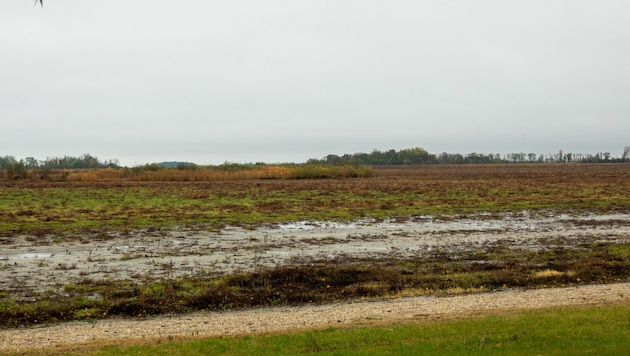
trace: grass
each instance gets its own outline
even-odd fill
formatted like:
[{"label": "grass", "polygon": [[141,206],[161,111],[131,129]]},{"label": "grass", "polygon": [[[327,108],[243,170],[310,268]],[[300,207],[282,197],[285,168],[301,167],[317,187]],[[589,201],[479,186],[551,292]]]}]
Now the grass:
[{"label": "grass", "polygon": [[399,325],[330,329],[281,334],[213,338],[181,342],[179,341],[150,346],[110,346],[97,351],[92,355],[587,355],[621,355],[630,353],[630,305],[552,309],[510,313],[499,316],[486,316],[432,323],[410,323]]},{"label": "grass", "polygon": [[[140,228],[170,228],[180,225],[214,229],[227,225],[256,226],[267,223],[306,220],[350,220],[367,217],[378,218],[421,215],[466,214],[479,212],[536,211],[551,209],[555,211],[571,210],[605,211],[630,209],[630,180],[624,179],[630,171],[630,165],[620,164],[576,165],[566,164],[542,165],[428,166],[397,168],[375,167],[367,177],[359,174],[359,178],[301,179],[273,179],[251,178],[196,181],[153,181],[105,180],[65,182],[31,181],[5,182],[0,184],[0,237],[27,234],[38,236],[49,234],[83,234],[87,232],[127,231]],[[335,173],[323,171],[343,168],[325,167],[315,171],[335,178]],[[301,173],[300,177],[321,178],[319,174]],[[295,172],[309,171],[309,166],[295,166]]]}]

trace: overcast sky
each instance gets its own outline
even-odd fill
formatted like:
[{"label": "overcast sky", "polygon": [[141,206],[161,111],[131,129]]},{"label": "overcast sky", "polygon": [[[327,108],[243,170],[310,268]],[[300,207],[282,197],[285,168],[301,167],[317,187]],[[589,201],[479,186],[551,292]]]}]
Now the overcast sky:
[{"label": "overcast sky", "polygon": [[101,159],[118,159],[127,166],[174,160],[211,164],[227,162],[301,162],[326,155],[421,147],[432,153],[504,153],[609,152],[619,156],[630,141],[630,1],[529,0],[517,1],[497,0],[429,1],[411,0],[213,1],[45,0],[43,9],[28,0],[1,0],[0,5],[0,156],[46,158],[89,153]]}]

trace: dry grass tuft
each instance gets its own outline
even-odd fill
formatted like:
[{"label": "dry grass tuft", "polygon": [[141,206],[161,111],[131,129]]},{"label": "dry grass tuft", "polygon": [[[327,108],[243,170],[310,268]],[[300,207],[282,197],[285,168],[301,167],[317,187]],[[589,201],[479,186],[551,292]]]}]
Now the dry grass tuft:
[{"label": "dry grass tuft", "polygon": [[555,270],[549,269],[548,269],[541,271],[537,271],[533,273],[533,277],[536,278],[547,278],[556,277],[564,275],[564,273]]}]

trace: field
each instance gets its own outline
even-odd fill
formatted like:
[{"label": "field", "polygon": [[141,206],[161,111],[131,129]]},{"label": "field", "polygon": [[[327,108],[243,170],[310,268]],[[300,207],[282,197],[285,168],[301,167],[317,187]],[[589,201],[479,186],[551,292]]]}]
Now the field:
[{"label": "field", "polygon": [[212,176],[196,171],[176,171],[167,179],[139,179],[128,172],[82,171],[63,175],[63,179],[34,179],[0,182],[0,320],[4,329],[63,321],[145,316],[206,310],[233,310],[253,307],[327,303],[364,298],[475,293],[513,288],[535,288],[629,281],[630,273],[630,164],[517,164],[511,165],[469,165],[378,167],[339,178],[314,175],[259,176],[239,170]]},{"label": "field", "polygon": [[[78,235],[95,232],[128,232],[143,228],[158,229],[189,226],[218,230],[225,226],[257,227],[263,224],[293,221],[348,221],[365,217],[380,218],[401,216],[457,214],[547,209],[601,211],[626,210],[630,208],[627,176],[630,166],[625,164],[604,165],[566,164],[550,165],[489,165],[376,167],[371,177],[332,179],[243,179],[258,176],[237,171],[208,176],[209,181],[184,181],[198,176],[196,171],[171,176],[167,174],[141,175],[105,174],[99,180],[100,171],[89,171],[71,174],[63,181],[32,180],[0,182],[0,236],[7,237],[23,234],[42,236],[74,233]],[[178,181],[136,181],[153,178]],[[285,177],[281,174],[267,177]]]}]

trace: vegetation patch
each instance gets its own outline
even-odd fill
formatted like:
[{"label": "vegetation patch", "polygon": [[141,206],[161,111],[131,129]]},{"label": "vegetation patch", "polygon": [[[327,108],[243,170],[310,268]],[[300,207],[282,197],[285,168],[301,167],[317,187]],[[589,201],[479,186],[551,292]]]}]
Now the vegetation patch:
[{"label": "vegetation patch", "polygon": [[[252,227],[270,223],[305,220],[316,221],[348,221],[367,217],[378,218],[489,212],[552,210],[556,211],[577,210],[597,212],[630,211],[630,180],[626,179],[630,166],[625,164],[513,164],[499,165],[373,167],[296,165],[288,167],[230,167],[213,168],[208,176],[199,169],[161,169],[129,174],[129,178],[102,178],[61,182],[20,180],[0,183],[0,238],[26,234],[40,237],[48,235],[125,232],[141,228],[163,229],[185,225],[213,229],[228,225]],[[91,173],[108,175],[108,169],[70,172],[67,177]],[[192,174],[189,179],[159,178],[158,174]],[[265,179],[283,176],[290,171],[296,179]],[[266,177],[260,172],[275,172]]]}]

